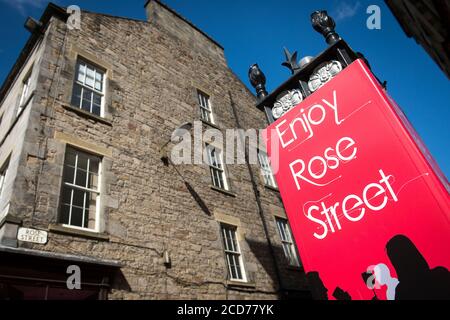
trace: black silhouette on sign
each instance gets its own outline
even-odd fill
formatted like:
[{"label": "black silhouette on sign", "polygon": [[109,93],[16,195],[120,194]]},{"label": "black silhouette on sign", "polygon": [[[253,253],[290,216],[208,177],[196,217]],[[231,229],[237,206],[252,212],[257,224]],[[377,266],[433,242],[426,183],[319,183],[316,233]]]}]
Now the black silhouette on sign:
[{"label": "black silhouette on sign", "polygon": [[372,291],[374,295],[374,297],[370,300],[379,300],[375,291],[375,278],[373,277],[373,273],[367,271],[362,273],[362,277],[364,282]]},{"label": "black silhouette on sign", "polygon": [[445,267],[438,267],[431,270],[426,260],[415,246],[411,240],[405,236],[401,235],[397,235],[388,242],[386,246],[387,254],[397,273],[399,283],[396,288],[395,295],[395,300],[450,300],[450,273]]},{"label": "black silhouette on sign", "polygon": [[328,290],[324,285],[320,277],[318,272],[310,272],[306,274],[307,281],[311,290],[311,293],[314,300],[328,300],[328,296],[327,294]]},{"label": "black silhouette on sign", "polygon": [[[373,288],[375,278],[369,281],[374,275],[380,277],[379,283],[383,285],[389,285],[385,280],[395,280],[395,296],[395,300],[450,300],[450,273],[446,268],[441,266],[431,269],[423,256],[410,239],[403,235],[397,235],[390,240],[386,245],[387,254],[396,272],[398,279],[390,277],[389,270],[386,265],[380,264],[375,267],[381,269],[378,275],[368,271],[361,274],[364,281],[374,293],[372,300],[379,300]],[[318,272],[309,272],[306,276],[312,292],[313,299],[320,300],[328,300],[328,291],[320,277]],[[333,291],[333,297],[339,300],[351,300],[350,294],[338,287]],[[391,292],[392,299],[394,299],[394,294]],[[384,270],[380,267],[387,267]]]},{"label": "black silhouette on sign", "polygon": [[352,300],[352,299],[348,292],[345,291],[338,287],[337,287],[333,293],[333,297],[337,300],[347,301]]},{"label": "black silhouette on sign", "polygon": [[[328,300],[328,289],[324,285],[322,281],[318,272],[308,272],[306,276],[311,292],[312,298],[315,300]],[[338,287],[333,291],[333,297],[337,300],[352,300],[351,296],[345,291]]]}]

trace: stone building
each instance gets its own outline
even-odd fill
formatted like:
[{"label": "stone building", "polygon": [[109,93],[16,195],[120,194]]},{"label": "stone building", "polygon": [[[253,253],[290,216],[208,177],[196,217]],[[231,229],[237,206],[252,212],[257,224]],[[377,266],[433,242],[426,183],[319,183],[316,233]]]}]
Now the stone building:
[{"label": "stone building", "polygon": [[450,12],[450,5],[449,1],[439,0],[417,0],[413,1],[409,0],[384,0],[392,12],[407,36],[414,38],[417,43],[421,45],[446,75],[450,80],[450,24],[449,20]]},{"label": "stone building", "polygon": [[[212,142],[194,147],[206,150],[216,161],[212,163],[174,165],[161,161],[161,151],[170,139],[174,129],[187,122],[202,121],[201,129],[266,128],[265,116],[255,108],[255,97],[227,66],[223,48],[191,23],[157,0],[152,0],[145,4],[148,22],[82,11],[80,28],[69,28],[67,10],[50,3],[39,21],[28,20],[26,25],[32,34],[0,90],[0,130],[0,299],[265,299],[310,297],[295,247],[292,242],[281,199],[261,151],[259,164],[228,165],[223,163],[223,151]],[[67,286],[68,278],[76,288],[70,291]],[[81,289],[76,286],[77,275],[81,276]]]}]

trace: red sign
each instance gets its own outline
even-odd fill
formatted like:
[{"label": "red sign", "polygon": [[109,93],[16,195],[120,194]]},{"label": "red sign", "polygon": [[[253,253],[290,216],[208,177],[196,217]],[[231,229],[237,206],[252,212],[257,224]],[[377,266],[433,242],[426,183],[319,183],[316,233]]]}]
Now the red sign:
[{"label": "red sign", "polygon": [[314,286],[316,296],[331,299],[402,299],[450,297],[450,200],[447,181],[437,167],[398,107],[386,94],[362,61],[357,60],[324,86],[266,129],[265,134],[267,148],[291,226],[305,270]]}]

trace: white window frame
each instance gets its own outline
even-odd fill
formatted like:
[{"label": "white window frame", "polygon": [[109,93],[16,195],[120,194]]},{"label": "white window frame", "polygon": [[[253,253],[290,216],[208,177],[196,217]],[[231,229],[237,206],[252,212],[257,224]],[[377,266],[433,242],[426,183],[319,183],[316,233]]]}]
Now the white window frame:
[{"label": "white window frame", "polygon": [[[225,166],[224,166],[222,150],[212,145],[206,144],[206,150],[208,158],[208,164],[210,168],[211,179],[212,181],[212,185],[217,188],[224,190],[229,191],[229,187],[225,170]],[[219,182],[218,186],[216,183],[215,177]],[[219,185],[221,180],[224,185]],[[215,152],[213,156],[213,151]]]},{"label": "white window frame", "polygon": [[[224,223],[220,223],[221,236],[225,255],[225,261],[230,281],[239,282],[244,282],[244,283],[248,281],[243,258],[238,238],[238,227],[228,224]],[[234,260],[235,264],[234,263],[235,267],[234,271],[237,276],[239,274],[237,266],[239,266],[242,278],[236,278],[232,276],[232,266],[230,262],[231,257],[237,257],[238,261]],[[229,241],[231,241],[232,246],[229,248]],[[231,239],[227,237],[231,235]]]},{"label": "white window frame", "polygon": [[1,166],[0,171],[0,201],[2,198],[4,190],[5,182],[7,176],[10,160],[10,158],[8,157],[4,164]]},{"label": "white window frame", "polygon": [[265,185],[274,188],[278,189],[278,186],[275,179],[267,153],[259,149],[258,153],[258,157],[261,169],[261,173],[263,177]]},{"label": "white window frame", "polygon": [[30,94],[31,81],[32,75],[32,68],[31,68],[22,81],[21,95],[20,96],[19,103],[17,111],[16,116],[18,116],[24,108]]},{"label": "white window frame", "polygon": [[290,266],[295,267],[299,267],[301,266],[299,258],[295,244],[293,239],[291,230],[287,219],[277,217],[275,218],[276,222],[277,228],[282,244],[283,251],[286,258]]},{"label": "white window frame", "polygon": [[[102,159],[100,156],[75,148],[77,147],[67,146],[66,151],[67,156],[67,148],[74,150],[76,152],[80,152],[86,154],[90,156],[99,158],[98,169],[98,175],[97,190],[85,187],[79,186],[73,183],[65,182],[64,177],[62,182],[64,186],[70,188],[71,190],[76,189],[91,194],[96,194],[96,207],[94,215],[95,215],[95,227],[94,229],[82,227],[77,226],[63,223],[62,226],[67,228],[98,233],[100,229],[100,220],[101,198],[102,172]],[[76,181],[78,166],[78,155],[77,153],[76,158],[74,174],[74,178]],[[73,202],[73,192],[71,192],[71,199],[69,217],[69,222],[71,221],[71,217]],[[85,214],[84,210],[85,200],[83,203],[83,223],[85,218]],[[87,175],[86,180],[86,184],[88,184],[89,179]],[[89,169],[90,159],[88,159],[88,173]],[[64,171],[66,164],[66,159],[64,165]],[[60,196],[62,201],[62,190]],[[60,210],[62,210],[62,204],[61,202],[61,206]],[[85,193],[84,197],[86,197],[86,193]]]},{"label": "white window frame", "polygon": [[[77,58],[75,74],[72,91],[71,102],[72,105],[77,108],[85,111],[97,116],[104,117],[105,111],[106,81],[107,71],[103,68],[96,65],[81,57]],[[82,108],[83,100],[83,95],[85,90],[91,91],[91,100],[90,111],[87,111]],[[93,92],[101,96],[100,111],[100,115],[96,115],[93,111],[92,113],[94,97],[93,99]],[[87,71],[88,67],[94,70],[94,82],[93,87],[86,85]],[[81,87],[80,102],[78,106],[73,104],[73,102],[75,91],[75,86],[77,85]],[[96,76],[98,72],[102,74],[102,81],[101,83],[102,87],[102,91],[97,90],[95,87]],[[85,70],[83,82],[79,81],[80,66],[85,66]]]},{"label": "white window frame", "polygon": [[198,102],[199,103],[201,119],[206,122],[208,123],[215,124],[214,116],[212,108],[210,96],[203,92],[199,90],[197,90]]}]

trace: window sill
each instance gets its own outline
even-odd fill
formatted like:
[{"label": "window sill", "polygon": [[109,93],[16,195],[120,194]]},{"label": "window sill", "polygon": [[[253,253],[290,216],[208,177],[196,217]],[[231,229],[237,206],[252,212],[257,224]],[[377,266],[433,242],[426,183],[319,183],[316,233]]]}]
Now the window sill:
[{"label": "window sill", "polygon": [[232,288],[241,288],[256,289],[256,285],[255,283],[245,282],[241,282],[237,281],[227,280],[226,283],[227,287]]},{"label": "window sill", "polygon": [[75,106],[63,104],[62,106],[67,110],[76,113],[81,116],[95,121],[100,122],[104,124],[112,127],[112,123],[111,121],[107,119],[96,115],[79,108],[73,107]]},{"label": "window sill", "polygon": [[216,191],[228,196],[236,198],[236,194],[230,191],[223,189],[213,186],[210,186],[212,190]]},{"label": "window sill", "polygon": [[278,193],[280,192],[279,189],[268,185],[265,185],[265,188],[275,192],[279,192]]},{"label": "window sill", "polygon": [[201,119],[202,123],[213,128],[218,129],[216,130],[221,130],[218,126],[205,120]]},{"label": "window sill", "polygon": [[67,227],[65,227],[61,225],[50,225],[48,229],[49,231],[54,233],[68,235],[96,240],[103,241],[109,241],[109,236],[106,234],[87,231],[75,229]]}]

